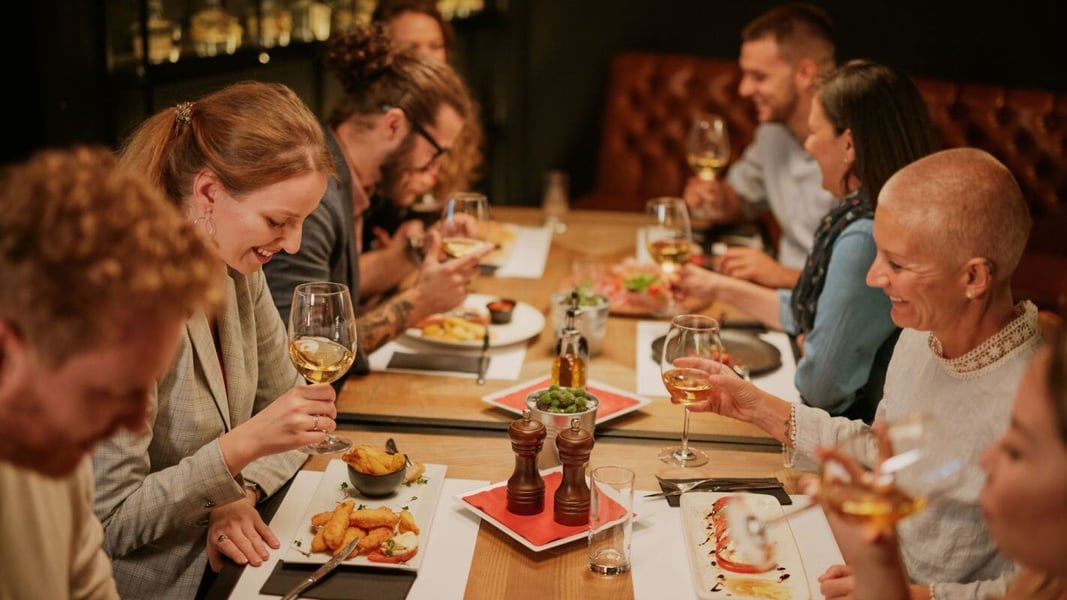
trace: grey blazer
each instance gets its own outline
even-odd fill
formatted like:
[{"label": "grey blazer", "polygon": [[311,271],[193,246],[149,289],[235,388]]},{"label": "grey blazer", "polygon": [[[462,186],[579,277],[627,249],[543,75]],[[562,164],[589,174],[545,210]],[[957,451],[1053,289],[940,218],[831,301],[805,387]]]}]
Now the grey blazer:
[{"label": "grey blazer", "polygon": [[96,485],[95,509],[105,528],[104,548],[112,558],[119,591],[123,598],[193,598],[206,566],[206,528],[211,509],[244,497],[243,481],[255,483],[270,496],[302,466],[307,456],[299,450],[265,457],[248,465],[237,478],[231,477],[220,452],[219,436],[248,419],[287,390],[304,382],[288,359],[286,333],[261,271],[247,276],[231,271],[226,281],[227,304],[217,318],[223,360],[220,364],[207,318],[201,312],[190,319],[171,368],[158,384],[156,397],[151,400],[145,432],[138,434],[123,432],[98,446],[93,456]]}]

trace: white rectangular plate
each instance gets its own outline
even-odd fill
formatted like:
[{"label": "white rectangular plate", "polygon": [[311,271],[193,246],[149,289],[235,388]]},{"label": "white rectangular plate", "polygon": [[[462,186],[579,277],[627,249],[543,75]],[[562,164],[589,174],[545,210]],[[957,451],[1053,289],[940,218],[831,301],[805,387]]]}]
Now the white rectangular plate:
[{"label": "white rectangular plate", "polygon": [[427,483],[402,484],[393,495],[383,498],[367,498],[360,495],[349,481],[346,463],[339,458],[330,461],[301,520],[296,536],[289,543],[288,549],[282,559],[285,563],[324,564],[331,556],[327,553],[309,553],[314,534],[310,526],[312,516],[318,513],[333,510],[339,502],[350,499],[369,508],[387,506],[398,513],[405,506],[412,513],[419,528],[419,551],[408,562],[395,564],[371,562],[363,555],[345,560],[340,564],[351,566],[367,566],[417,571],[421,564],[447,470],[446,465],[426,464],[426,470],[422,477]]},{"label": "white rectangular plate", "polygon": [[[777,523],[770,531],[770,538],[775,548],[777,567],[765,573],[753,574],[741,574],[721,569],[714,564],[715,539],[707,520],[714,502],[721,498],[738,494],[694,492],[682,495],[680,504],[688,554],[695,590],[701,600],[720,600],[729,596],[731,600],[752,598],[761,600],[776,599],[808,600],[811,596],[799,550],[788,522]],[[781,505],[771,495],[747,494],[761,517],[768,519],[784,514]],[[738,586],[751,585],[754,591],[746,595]]]}]

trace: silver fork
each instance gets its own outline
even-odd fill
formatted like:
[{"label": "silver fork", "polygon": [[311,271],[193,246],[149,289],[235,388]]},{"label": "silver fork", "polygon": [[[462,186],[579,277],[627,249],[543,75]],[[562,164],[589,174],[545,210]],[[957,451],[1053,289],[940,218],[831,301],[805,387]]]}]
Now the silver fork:
[{"label": "silver fork", "polygon": [[689,491],[702,485],[708,483],[715,481],[714,477],[690,482],[685,482],[673,484],[676,489],[665,492],[659,492],[645,495],[646,498],[664,496],[679,495]]}]

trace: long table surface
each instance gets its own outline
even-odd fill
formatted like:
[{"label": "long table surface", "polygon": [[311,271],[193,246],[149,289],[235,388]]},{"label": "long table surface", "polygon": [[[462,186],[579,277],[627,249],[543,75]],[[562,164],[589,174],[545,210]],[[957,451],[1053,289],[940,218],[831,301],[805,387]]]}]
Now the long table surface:
[{"label": "long table surface", "polygon": [[[472,379],[424,374],[376,372],[360,377],[350,377],[338,396],[339,422],[351,425],[375,424],[482,429],[503,431],[516,416],[479,400],[483,395],[512,386],[517,382],[491,380],[479,387]],[[554,236],[543,277],[539,280],[490,277],[477,277],[471,291],[515,299],[548,313],[548,296],[566,286],[573,259],[586,255],[614,262],[634,254],[636,233],[646,218],[641,214],[597,211],[572,211],[567,218],[567,232]],[[638,318],[610,316],[603,353],[591,360],[588,377],[626,390],[635,391],[635,347]],[[645,438],[663,440],[679,438],[683,409],[668,402],[665,394],[641,409],[597,426],[597,437]],[[763,431],[751,425],[704,412],[693,416],[690,439],[700,442],[721,442],[775,446],[779,445]],[[525,381],[549,374],[554,356],[554,336],[548,329],[530,341],[519,381]],[[532,208],[506,207],[494,208],[494,220],[525,225],[539,225],[540,211]],[[725,314],[731,318],[745,314],[732,307],[716,305],[704,311],[715,316]]]},{"label": "long table surface", "polygon": [[[489,524],[481,522],[464,597],[469,600],[508,598],[517,600],[549,598],[595,600],[627,600],[634,597],[633,582],[630,574],[607,578],[591,574],[586,567],[586,545],[575,543],[539,553],[532,552]],[[417,429],[369,427],[340,431],[355,443],[383,447],[386,439],[394,438],[399,447],[414,460],[448,465],[449,478],[500,481],[509,478],[514,467],[514,456],[507,436],[498,432],[482,430],[424,432]],[[591,468],[609,464],[626,466],[636,472],[636,490],[658,489],[655,477],[778,477],[790,492],[796,492],[796,473],[783,468],[780,454],[769,449],[741,450],[730,444],[713,444],[706,447],[710,461],[702,467],[685,469],[667,466],[656,459],[660,441],[644,439],[597,440],[590,462]],[[334,456],[312,456],[304,469],[321,471]]]}]

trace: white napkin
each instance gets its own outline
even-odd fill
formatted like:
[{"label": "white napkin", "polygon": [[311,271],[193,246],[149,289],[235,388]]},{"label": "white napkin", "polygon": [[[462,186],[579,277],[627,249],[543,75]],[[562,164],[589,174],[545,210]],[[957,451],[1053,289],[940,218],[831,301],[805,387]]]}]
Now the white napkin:
[{"label": "white napkin", "polygon": [[[489,482],[474,480],[445,479],[426,548],[426,555],[417,578],[408,595],[408,600],[417,600],[441,598],[460,598],[465,591],[479,526],[478,519],[458,506],[454,496],[485,486]],[[278,560],[288,549],[284,541],[294,539],[298,527],[303,526],[302,519],[322,476],[321,472],[302,471],[298,473],[290,489],[270,524],[271,529],[283,544],[278,550],[268,549],[271,557],[259,567],[246,567],[231,594],[231,598],[268,599],[279,597],[259,593]]]},{"label": "white napkin", "polygon": [[[480,355],[480,348],[459,348],[429,343],[406,337],[402,337],[384,345],[368,357],[371,371],[413,372],[471,378],[477,378],[475,373],[396,369],[385,369],[393,353],[398,351],[416,353],[423,352],[444,353],[476,357]],[[527,350],[527,342],[523,341],[515,344],[489,348],[490,361],[486,374],[486,379],[501,380],[517,380],[521,372]]]},{"label": "white napkin", "polygon": [[[664,321],[639,321],[637,330],[636,355],[635,359],[637,380],[636,387],[638,394],[664,398],[668,395],[662,381],[659,365],[652,360],[651,345],[656,338],[666,334],[669,328],[669,323]],[[796,367],[787,335],[781,332],[759,333],[759,337],[775,346],[781,354],[782,366],[775,371],[764,375],[753,377],[753,383],[763,390],[790,402],[800,402],[800,397],[794,383]]]},{"label": "white napkin", "polygon": [[[635,512],[642,515],[642,519],[635,523],[631,547],[632,575],[635,600],[667,598],[680,599],[697,598],[688,558],[681,510],[672,508],[662,499],[647,499],[642,497],[648,492],[635,492]],[[844,563],[822,510],[809,510],[788,519],[788,525],[792,529],[799,548],[812,598],[822,598],[817,578],[831,565]],[[807,496],[792,496],[794,505],[783,508],[789,513],[809,503]]]},{"label": "white napkin", "polygon": [[503,277],[537,279],[543,276],[553,233],[551,228],[543,227],[536,228],[532,227],[519,226],[511,249],[504,263],[494,272],[493,277]]}]

